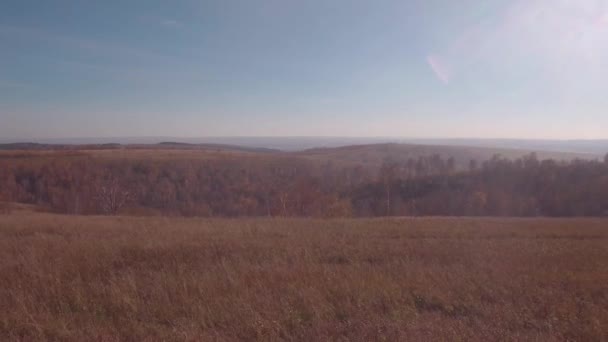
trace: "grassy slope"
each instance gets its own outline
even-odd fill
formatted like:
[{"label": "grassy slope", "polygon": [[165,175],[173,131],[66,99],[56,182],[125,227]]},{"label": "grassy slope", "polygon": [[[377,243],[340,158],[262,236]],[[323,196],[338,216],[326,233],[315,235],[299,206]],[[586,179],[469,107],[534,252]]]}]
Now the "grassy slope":
[{"label": "grassy slope", "polygon": [[218,220],[106,217],[68,217],[17,211],[0,219],[0,340],[97,340],[112,341],[167,340],[391,340],[604,340],[608,339],[608,248],[608,221],[593,219],[566,220],[546,219],[432,219],[325,220],[263,219]]}]

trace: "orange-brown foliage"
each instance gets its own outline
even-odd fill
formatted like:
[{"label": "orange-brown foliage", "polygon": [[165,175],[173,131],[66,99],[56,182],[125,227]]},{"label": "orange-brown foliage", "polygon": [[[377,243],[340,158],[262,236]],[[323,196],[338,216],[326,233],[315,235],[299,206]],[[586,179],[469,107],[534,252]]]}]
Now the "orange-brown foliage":
[{"label": "orange-brown foliage", "polygon": [[599,219],[401,219],[353,220],[255,219],[224,220],[65,216],[17,212],[0,217],[0,340],[123,341],[162,340],[172,341],[293,340],[309,341],[340,340],[366,341],[381,340],[473,340],[608,341],[608,221]]},{"label": "orange-brown foliage", "polygon": [[514,160],[496,156],[489,160],[470,162],[469,168],[463,169],[453,157],[445,158],[437,154],[408,159],[386,160],[382,163],[365,163],[354,165],[337,161],[308,158],[298,154],[274,153],[219,152],[185,149],[122,149],[90,151],[74,149],[67,151],[0,151],[0,200],[40,206],[56,213],[73,214],[111,214],[232,217],[288,216],[309,217],[430,216],[608,216],[608,164],[595,160],[576,160],[569,162],[539,159],[533,154]]}]

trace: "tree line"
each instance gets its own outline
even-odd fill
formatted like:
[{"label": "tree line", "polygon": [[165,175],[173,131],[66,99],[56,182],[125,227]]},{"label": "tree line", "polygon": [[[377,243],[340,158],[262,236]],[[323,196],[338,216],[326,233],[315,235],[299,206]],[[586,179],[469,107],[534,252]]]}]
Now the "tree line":
[{"label": "tree line", "polygon": [[59,157],[7,156],[0,157],[0,202],[16,202],[36,205],[58,213],[92,215],[106,214],[199,216],[213,217],[270,216],[337,217],[412,216],[431,215],[448,216],[608,216],[608,154],[603,161],[589,160],[559,161],[538,159],[534,153],[513,161],[499,156],[484,161],[471,160],[467,169],[458,169],[453,159],[434,155],[401,161],[387,160],[379,167],[365,165],[347,166],[329,162],[317,162],[301,158],[273,155],[200,159],[186,158],[166,160],[144,159],[105,159],[66,154]]}]

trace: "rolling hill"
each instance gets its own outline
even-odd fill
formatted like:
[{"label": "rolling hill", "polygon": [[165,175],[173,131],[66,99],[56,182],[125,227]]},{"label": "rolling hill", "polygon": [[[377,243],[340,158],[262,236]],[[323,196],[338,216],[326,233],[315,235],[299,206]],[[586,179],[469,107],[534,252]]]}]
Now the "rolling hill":
[{"label": "rolling hill", "polygon": [[285,151],[272,148],[210,143],[189,143],[168,141],[152,144],[124,144],[114,143],[92,144],[56,144],[34,143],[29,142],[0,144],[0,151],[88,151],[93,154],[100,153],[107,157],[129,154],[133,151],[138,151],[153,155],[157,150],[158,156],[167,155],[178,155],[182,152],[190,152],[183,155],[195,156],[210,153],[214,154],[223,152],[240,154],[272,156],[273,154],[277,156],[303,158],[314,161],[343,163],[347,165],[360,164],[371,166],[379,165],[387,159],[400,162],[432,155],[438,155],[445,159],[453,157],[458,167],[466,167],[471,159],[479,161],[490,160],[494,155],[499,155],[504,158],[513,159],[535,152],[540,159],[570,160],[577,159],[596,159],[600,156],[596,154],[524,149],[484,147],[476,146],[410,144],[398,143],[380,143],[334,147],[321,147],[297,151]]},{"label": "rolling hill", "polygon": [[515,149],[459,146],[424,145],[388,143],[388,144],[357,145],[334,148],[317,148],[293,153],[297,156],[313,160],[330,161],[349,164],[380,165],[387,159],[398,162],[402,162],[412,158],[416,159],[423,156],[438,155],[445,159],[452,157],[456,161],[456,166],[461,168],[467,167],[471,159],[479,161],[489,160],[496,155],[510,159],[516,159],[533,152],[537,153],[538,159],[570,160],[577,159],[595,159],[597,156],[581,153],[573,153],[546,151],[539,151]]}]

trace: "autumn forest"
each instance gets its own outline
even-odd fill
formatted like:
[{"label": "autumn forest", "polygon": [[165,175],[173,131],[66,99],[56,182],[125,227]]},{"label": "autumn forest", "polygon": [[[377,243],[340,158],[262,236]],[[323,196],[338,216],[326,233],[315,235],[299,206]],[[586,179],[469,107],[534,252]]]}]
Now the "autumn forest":
[{"label": "autumn forest", "polygon": [[608,216],[608,157],[604,160],[575,158],[568,160],[543,159],[533,153],[511,158],[497,154],[485,159],[456,158],[433,154],[396,158],[388,156],[374,162],[345,162],[310,158],[298,153],[276,153],[252,151],[201,150],[190,148],[118,148],[114,147],[94,149],[13,150],[0,152],[0,202],[30,204],[41,210],[58,213],[82,215],[113,215],[118,214],[144,216],[155,215],[217,217],[273,217],[278,216],[323,217],[432,216]]}]

